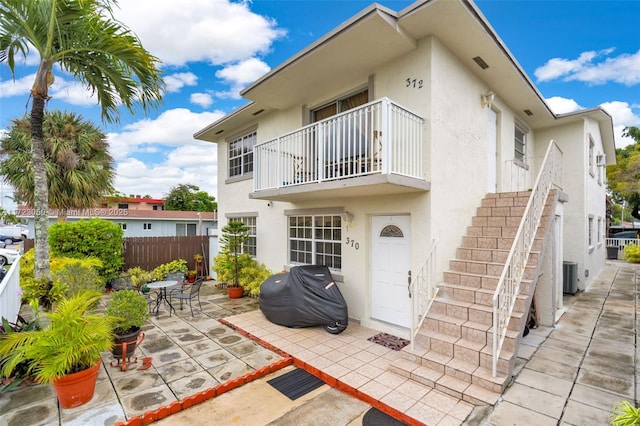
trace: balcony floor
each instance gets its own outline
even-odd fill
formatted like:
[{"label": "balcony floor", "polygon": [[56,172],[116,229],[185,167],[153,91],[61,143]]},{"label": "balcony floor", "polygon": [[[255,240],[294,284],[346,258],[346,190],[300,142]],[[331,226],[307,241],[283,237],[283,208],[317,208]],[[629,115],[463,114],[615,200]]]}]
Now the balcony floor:
[{"label": "balcony floor", "polygon": [[250,199],[257,199],[283,201],[297,201],[331,199],[346,197],[359,197],[389,195],[408,193],[425,192],[430,190],[430,181],[393,174],[372,174],[320,182],[287,186],[282,188],[257,191],[250,193]]}]

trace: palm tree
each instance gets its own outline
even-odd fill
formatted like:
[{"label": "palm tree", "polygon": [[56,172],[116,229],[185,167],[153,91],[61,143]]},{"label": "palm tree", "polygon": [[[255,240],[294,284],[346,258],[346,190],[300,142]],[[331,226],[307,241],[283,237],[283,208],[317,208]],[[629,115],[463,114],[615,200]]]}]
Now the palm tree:
[{"label": "palm tree", "polygon": [[162,97],[163,81],[158,68],[158,59],[145,50],[137,37],[127,28],[113,18],[111,9],[117,4],[115,0],[1,0],[0,5],[0,62],[6,62],[14,76],[16,55],[26,57],[31,49],[35,49],[39,57],[39,65],[30,94],[32,102],[30,114],[34,189],[35,277],[49,279],[48,222],[48,191],[43,133],[43,121],[45,104],[49,99],[49,88],[54,79],[53,69],[54,63],[72,75],[94,93],[101,107],[102,119],[107,122],[118,122],[120,105],[124,106],[133,114],[137,105],[145,112],[159,103]]},{"label": "palm tree", "polygon": [[[73,113],[54,111],[44,115],[43,129],[46,169],[47,173],[49,206],[58,210],[58,221],[66,220],[66,209],[93,208],[99,199],[112,190],[113,176],[113,160],[109,153],[105,135],[92,123]],[[31,127],[29,119],[25,118],[15,119],[8,133],[0,142],[0,173],[28,205],[34,206],[34,183],[31,156]]]}]

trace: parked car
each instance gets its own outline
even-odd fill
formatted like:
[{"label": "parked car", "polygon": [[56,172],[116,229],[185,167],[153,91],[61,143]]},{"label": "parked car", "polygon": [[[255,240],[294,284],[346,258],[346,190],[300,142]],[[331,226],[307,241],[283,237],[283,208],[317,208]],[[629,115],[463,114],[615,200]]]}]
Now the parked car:
[{"label": "parked car", "polygon": [[[28,238],[28,228],[24,226],[20,225],[2,225],[0,228],[0,236],[8,236],[12,238],[17,241]],[[0,240],[1,242],[5,240]]]},{"label": "parked car", "polygon": [[15,242],[22,241],[22,236],[18,236],[6,234],[3,234],[1,228],[0,230],[0,242],[5,244],[6,245],[12,244]]},{"label": "parked car", "polygon": [[17,258],[19,254],[19,251],[11,249],[4,248],[0,248],[0,268],[6,266],[4,265],[12,264]]},{"label": "parked car", "polygon": [[638,234],[640,233],[640,230],[635,230],[633,231],[626,231],[620,232],[613,234],[613,238],[624,239],[633,239],[638,238]]}]

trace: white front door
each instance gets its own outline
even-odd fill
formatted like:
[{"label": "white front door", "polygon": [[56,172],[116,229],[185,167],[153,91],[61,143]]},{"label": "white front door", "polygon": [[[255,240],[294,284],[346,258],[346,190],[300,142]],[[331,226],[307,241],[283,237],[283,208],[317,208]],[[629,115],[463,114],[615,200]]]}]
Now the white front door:
[{"label": "white front door", "polygon": [[373,216],[371,224],[372,239],[371,264],[372,299],[371,314],[374,319],[409,328],[411,327],[411,301],[408,288],[408,277],[410,265],[410,215],[397,215],[395,216]]},{"label": "white front door", "polygon": [[487,147],[488,185],[488,193],[497,193],[497,115],[495,111],[490,108],[488,110],[487,142],[488,148]]}]

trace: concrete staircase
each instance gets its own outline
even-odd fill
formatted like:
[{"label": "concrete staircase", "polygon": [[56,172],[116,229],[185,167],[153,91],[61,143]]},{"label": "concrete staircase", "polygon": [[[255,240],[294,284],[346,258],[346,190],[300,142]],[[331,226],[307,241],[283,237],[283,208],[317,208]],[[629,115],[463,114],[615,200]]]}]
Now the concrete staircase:
[{"label": "concrete staircase", "polygon": [[439,284],[438,296],[435,300],[414,343],[414,349],[403,348],[403,358],[389,369],[395,373],[477,405],[494,404],[511,380],[519,343],[525,326],[539,272],[544,245],[549,234],[548,229],[557,195],[552,191],[547,201],[543,215],[527,265],[525,274],[509,325],[498,364],[498,377],[492,377],[492,363],[493,317],[492,298],[529,198],[530,192],[490,194],[483,200],[456,254],[456,259],[450,260],[450,269],[444,272],[444,282]]}]

